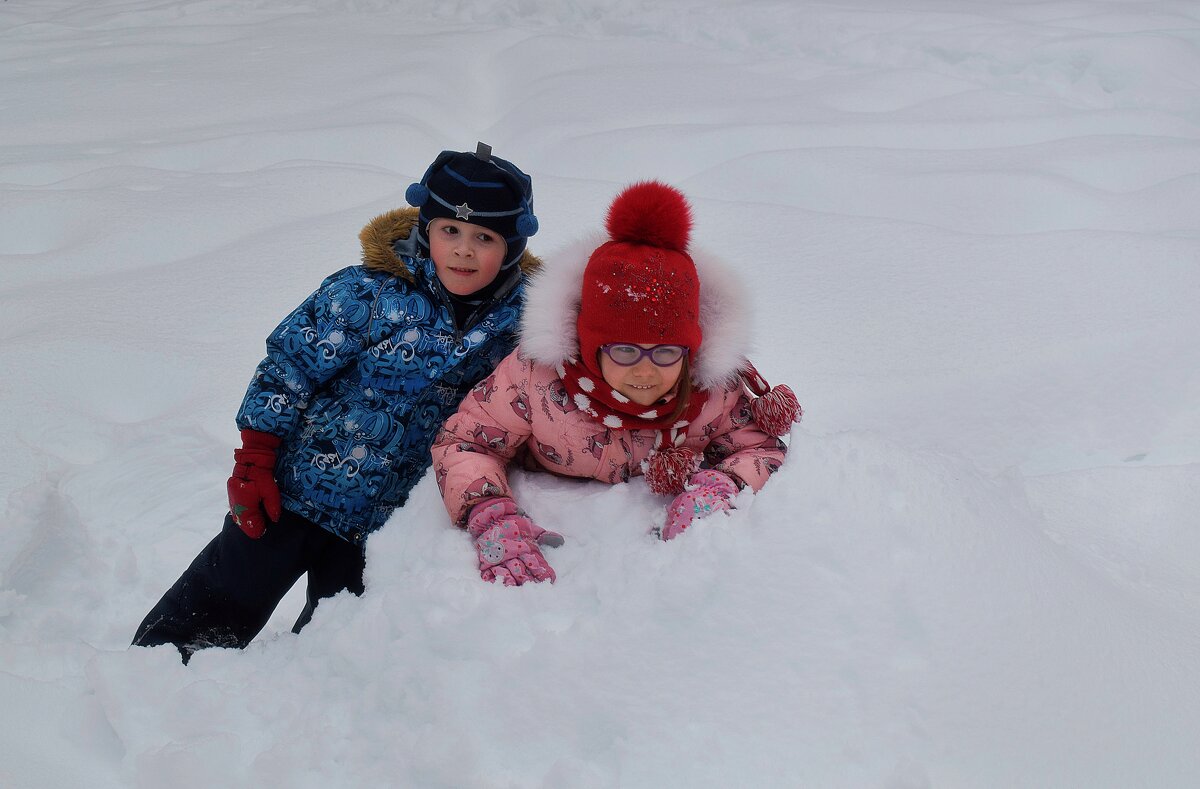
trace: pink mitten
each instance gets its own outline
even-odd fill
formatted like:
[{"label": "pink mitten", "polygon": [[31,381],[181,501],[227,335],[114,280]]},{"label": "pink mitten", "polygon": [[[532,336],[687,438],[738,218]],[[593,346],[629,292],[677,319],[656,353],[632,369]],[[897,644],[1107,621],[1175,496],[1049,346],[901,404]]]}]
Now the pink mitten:
[{"label": "pink mitten", "polygon": [[475,539],[481,577],[489,583],[499,579],[507,586],[520,585],[528,581],[539,582],[545,580],[555,581],[556,575],[543,556],[538,544],[557,547],[564,543],[562,535],[538,527],[516,504],[511,498],[495,498],[474,507],[466,527]]},{"label": "pink mitten", "polygon": [[687,529],[693,521],[706,517],[714,512],[732,509],[732,499],[738,494],[738,487],[730,476],[719,471],[707,469],[693,473],[690,477],[683,493],[679,494],[668,507],[666,523],[658,533],[662,540],[671,540]]}]

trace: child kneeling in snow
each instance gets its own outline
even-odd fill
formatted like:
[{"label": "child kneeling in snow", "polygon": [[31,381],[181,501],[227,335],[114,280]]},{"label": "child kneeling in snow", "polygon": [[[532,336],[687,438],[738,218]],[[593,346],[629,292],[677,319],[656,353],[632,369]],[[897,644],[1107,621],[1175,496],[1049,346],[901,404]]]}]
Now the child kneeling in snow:
[{"label": "child kneeling in snow", "polygon": [[242,442],[228,486],[230,510],[222,529],[145,618],[132,641],[136,646],[175,644],[187,663],[193,651],[208,646],[244,647],[259,633],[286,592],[307,571],[307,603],[293,629],[297,633],[311,618],[319,600],[347,589],[361,596],[366,536],[383,525],[428,467],[430,446],[439,428],[468,392],[514,349],[526,275],[542,265],[526,251],[526,239],[536,232],[530,178],[481,144],[475,153],[444,151],[405,195],[413,206],[376,217],[361,233],[364,263],[333,273],[267,338],[267,356],[258,367],[237,416]]},{"label": "child kneeling in snow", "polygon": [[653,492],[675,496],[657,533],[666,541],[683,532],[694,520],[727,508],[743,486],[758,491],[783,460],[787,448],[779,439],[802,412],[786,385],[771,391],[742,354],[743,327],[748,319],[738,296],[738,282],[712,262],[689,255],[690,208],[681,192],[655,181],[630,186],[614,200],[606,220],[611,241],[579,246],[529,283],[518,349],[471,392],[439,436],[432,449],[436,477],[451,518],[474,537],[482,579],[513,585],[556,578],[539,547],[561,545],[562,536],[539,527],[514,502],[504,469],[522,446],[527,450],[527,461],[555,473],[616,483],[644,473]]}]

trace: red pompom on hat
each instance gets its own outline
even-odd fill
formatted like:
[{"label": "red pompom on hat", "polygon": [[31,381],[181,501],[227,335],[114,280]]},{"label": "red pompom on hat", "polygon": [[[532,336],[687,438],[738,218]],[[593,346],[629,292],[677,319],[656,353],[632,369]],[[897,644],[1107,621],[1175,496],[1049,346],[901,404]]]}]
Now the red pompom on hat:
[{"label": "red pompom on hat", "polygon": [[682,192],[655,180],[630,185],[614,199],[605,224],[611,240],[594,250],[585,269],[577,327],[581,357],[580,362],[599,376],[598,350],[603,344],[617,342],[684,345],[694,355],[703,340],[699,319],[699,283],[694,262],[687,250],[692,222],[691,209]]},{"label": "red pompom on hat", "polygon": [[689,244],[692,221],[690,206],[681,192],[670,186],[654,181],[633,184],[618,195],[610,206],[606,220],[606,227],[613,241],[664,248],[685,253]]}]

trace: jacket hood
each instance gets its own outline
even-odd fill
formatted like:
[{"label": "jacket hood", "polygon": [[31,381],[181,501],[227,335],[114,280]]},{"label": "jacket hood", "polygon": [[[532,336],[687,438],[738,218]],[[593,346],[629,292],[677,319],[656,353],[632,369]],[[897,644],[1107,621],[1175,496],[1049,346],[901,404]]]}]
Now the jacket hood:
[{"label": "jacket hood", "polygon": [[[371,219],[361,231],[359,237],[362,247],[362,264],[369,269],[383,271],[408,281],[413,281],[413,274],[396,249],[397,242],[408,240],[411,233],[418,223],[419,209],[414,207],[406,207],[389,211]],[[540,270],[543,262],[526,249],[519,262],[519,266],[524,275],[528,276]]]},{"label": "jacket hood", "polygon": [[[579,351],[577,323],[581,300],[584,270],[593,251],[610,238],[598,233],[574,243],[546,257],[550,265],[527,280],[524,309],[520,330],[520,344],[523,354],[535,362],[552,366],[577,358]],[[691,376],[698,388],[709,390],[722,388],[732,383],[745,365],[749,349],[748,302],[741,280],[716,258],[702,250],[690,249],[700,282],[700,324],[703,336],[700,349],[695,353]]]}]

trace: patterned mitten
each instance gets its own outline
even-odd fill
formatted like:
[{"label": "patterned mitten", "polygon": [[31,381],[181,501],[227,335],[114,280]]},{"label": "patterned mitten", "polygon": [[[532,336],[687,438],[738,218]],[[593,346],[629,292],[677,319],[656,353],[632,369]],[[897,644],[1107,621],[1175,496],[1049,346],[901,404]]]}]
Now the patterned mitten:
[{"label": "patterned mitten", "polygon": [[556,575],[542,554],[538,544],[557,547],[564,543],[562,535],[538,527],[516,504],[511,498],[495,498],[476,506],[468,519],[467,529],[475,539],[481,577],[486,581],[493,582],[498,579],[508,586],[520,585],[527,582],[555,581]]},{"label": "patterned mitten", "polygon": [[253,539],[261,538],[266,531],[267,519],[277,522],[281,514],[281,502],[279,490],[273,475],[277,449],[281,442],[280,438],[270,434],[244,428],[241,432],[243,447],[234,450],[235,465],[227,486],[231,514],[235,522],[247,536]]},{"label": "patterned mitten", "polygon": [[679,494],[668,507],[666,523],[658,533],[662,540],[670,540],[682,533],[696,520],[706,517],[715,512],[732,509],[732,499],[738,494],[738,487],[730,476],[719,471],[707,469],[698,471],[691,475],[683,493]]}]

